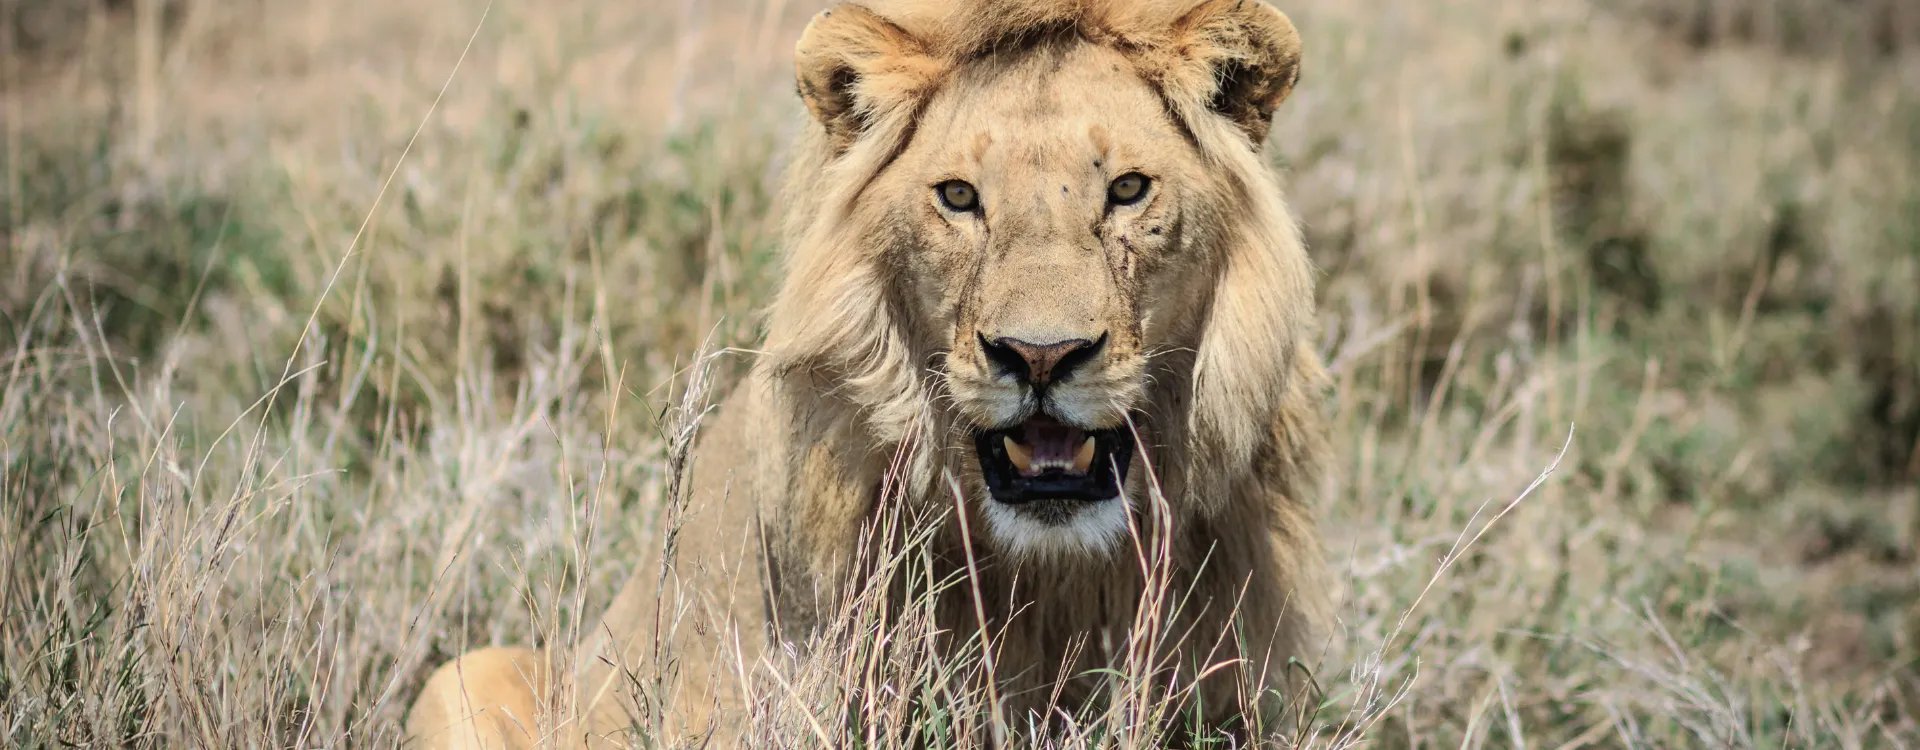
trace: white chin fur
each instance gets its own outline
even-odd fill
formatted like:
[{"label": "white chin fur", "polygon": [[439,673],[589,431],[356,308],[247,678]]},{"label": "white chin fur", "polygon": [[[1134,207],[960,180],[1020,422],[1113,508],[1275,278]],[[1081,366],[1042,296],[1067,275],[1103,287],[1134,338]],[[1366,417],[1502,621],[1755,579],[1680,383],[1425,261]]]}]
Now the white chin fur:
[{"label": "white chin fur", "polygon": [[1129,505],[1123,489],[1121,497],[1080,508],[1072,517],[1059,522],[1043,521],[986,496],[982,500],[990,536],[1004,549],[1016,556],[1041,559],[1068,556],[1105,556],[1127,536],[1127,516]]}]

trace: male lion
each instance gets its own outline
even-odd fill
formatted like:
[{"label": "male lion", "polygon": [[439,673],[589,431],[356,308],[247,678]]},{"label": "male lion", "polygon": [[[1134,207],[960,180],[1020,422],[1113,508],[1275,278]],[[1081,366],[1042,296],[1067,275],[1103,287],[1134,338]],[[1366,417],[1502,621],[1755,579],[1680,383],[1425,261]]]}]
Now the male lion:
[{"label": "male lion", "polygon": [[[994,690],[1010,723],[1023,726],[1106,701],[1116,673],[1188,702],[1202,725],[1228,728],[1290,687],[1289,658],[1313,655],[1329,614],[1329,583],[1307,496],[1323,446],[1317,401],[1326,376],[1313,348],[1312,268],[1278,184],[1259,154],[1273,112],[1297,81],[1300,41],[1286,16],[1258,0],[859,0],[818,14],[797,44],[798,89],[813,117],[789,173],[786,277],[773,306],[764,356],[712,419],[698,446],[682,531],[637,572],[609,610],[571,680],[553,680],[536,651],[478,650],[436,672],[413,710],[408,731],[428,745],[617,742],[623,729],[664,713],[665,740],[740,741],[750,687],[766,649],[804,648],[862,595],[880,590],[894,608],[917,594],[955,645],[985,631]],[[925,547],[923,580],[964,581],[954,586],[873,585],[873,550],[911,534]],[[532,712],[562,682],[582,713],[540,738]],[[1146,625],[1169,634],[1167,659],[1123,663],[1118,653]]]}]

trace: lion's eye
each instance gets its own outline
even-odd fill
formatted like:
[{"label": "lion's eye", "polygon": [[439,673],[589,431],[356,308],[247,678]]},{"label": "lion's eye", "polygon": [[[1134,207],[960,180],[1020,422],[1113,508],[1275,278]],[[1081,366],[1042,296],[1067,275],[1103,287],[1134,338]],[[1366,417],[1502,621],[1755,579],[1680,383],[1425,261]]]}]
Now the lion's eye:
[{"label": "lion's eye", "polygon": [[935,190],[943,204],[950,210],[958,212],[966,212],[975,210],[978,206],[978,195],[974,187],[965,181],[955,180],[949,180],[935,186]]},{"label": "lion's eye", "polygon": [[1135,172],[1120,176],[1111,182],[1109,188],[1109,200],[1112,205],[1130,205],[1137,202],[1146,195],[1150,182],[1149,178],[1139,173]]}]

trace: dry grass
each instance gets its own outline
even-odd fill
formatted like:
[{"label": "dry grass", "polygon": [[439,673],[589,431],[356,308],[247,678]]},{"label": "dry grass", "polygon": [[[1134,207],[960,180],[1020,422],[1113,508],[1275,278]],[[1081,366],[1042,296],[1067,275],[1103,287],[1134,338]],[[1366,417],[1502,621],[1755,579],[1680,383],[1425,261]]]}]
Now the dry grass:
[{"label": "dry grass", "polygon": [[[628,573],[642,540],[661,531],[689,364],[705,340],[750,346],[773,275],[776,159],[796,117],[783,53],[813,5],[760,1],[536,4],[127,0],[82,5],[0,0],[0,199],[0,734],[8,745],[293,746],[391,744],[404,707],[436,661],[488,642],[569,645]],[[1308,44],[1307,79],[1282,111],[1274,142],[1321,267],[1338,459],[1321,489],[1342,591],[1340,631],[1316,665],[1326,702],[1302,721],[1310,746],[1904,747],[1920,744],[1920,558],[1920,57],[1912,14],[1899,2],[1757,3],[1462,0],[1454,3],[1287,3]],[[948,688],[977,664],[934,658],[926,623],[849,623],[836,644],[895,640],[888,654],[850,645],[784,661],[760,730],[791,745],[895,743],[845,721],[850,709],[935,745],[964,744],[989,712],[982,696]],[[1068,744],[1128,744],[1155,708],[1123,700],[1073,725]],[[719,359],[723,382],[746,354]]]}]

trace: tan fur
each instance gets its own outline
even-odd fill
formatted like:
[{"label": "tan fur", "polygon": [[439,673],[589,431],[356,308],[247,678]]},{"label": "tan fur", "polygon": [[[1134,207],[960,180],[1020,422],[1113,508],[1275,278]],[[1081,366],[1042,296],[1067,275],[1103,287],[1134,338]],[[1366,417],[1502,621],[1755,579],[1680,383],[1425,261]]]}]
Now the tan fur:
[{"label": "tan fur", "polygon": [[410,736],[433,738],[440,746],[514,750],[539,746],[537,686],[547,679],[545,662],[535,650],[523,648],[486,648],[469,652],[438,670],[425,685],[408,718],[407,732]]},{"label": "tan fur", "polygon": [[[1012,711],[1045,711],[1055,688],[1066,711],[1100,698],[1099,668],[1123,666],[1121,654],[1089,644],[1124,644],[1139,622],[1160,620],[1176,635],[1164,685],[1202,697],[1212,724],[1231,723],[1248,687],[1288,688],[1289,657],[1313,661],[1329,614],[1328,581],[1307,495],[1323,450],[1317,398],[1325,377],[1312,347],[1313,273],[1277,181],[1258,154],[1274,111],[1298,79],[1299,41],[1283,14],[1256,0],[875,0],[841,5],[814,18],[797,47],[798,90],[815,118],[789,169],[786,279],[771,309],[767,354],[708,424],[694,461],[691,496],[672,550],[641,565],[581,654],[576,693],[586,722],[558,728],[556,738],[614,738],[663,714],[672,740],[709,735],[726,748],[744,732],[744,700],[769,637],[799,649],[837,619],[866,581],[861,551],[887,534],[880,521],[894,511],[940,523],[927,545],[936,577],[960,573],[969,549],[979,557],[974,577],[997,652],[993,671]],[[1133,533],[1143,549],[1166,548],[1165,573],[1180,605],[1154,603],[1132,543],[1075,553],[1026,554],[993,534],[970,432],[1020,418],[1021,392],[994,374],[974,338],[991,334],[1107,339],[1101,358],[1054,391],[1057,407],[1088,428],[1131,427],[1143,449],[1128,480]],[[972,587],[939,592],[935,616],[951,632],[977,631]],[[983,209],[968,217],[938,207],[930,187],[949,178],[978,185]],[[1150,175],[1156,192],[1134,207],[1107,207],[1106,184],[1129,169]],[[423,715],[448,716],[449,666],[431,680],[409,727],[424,739]],[[467,681],[469,694],[526,686]]]}]

